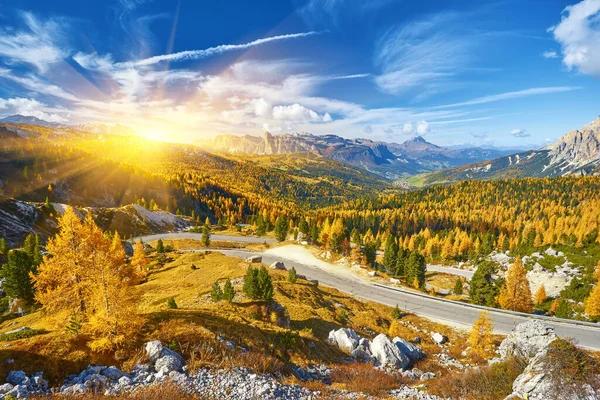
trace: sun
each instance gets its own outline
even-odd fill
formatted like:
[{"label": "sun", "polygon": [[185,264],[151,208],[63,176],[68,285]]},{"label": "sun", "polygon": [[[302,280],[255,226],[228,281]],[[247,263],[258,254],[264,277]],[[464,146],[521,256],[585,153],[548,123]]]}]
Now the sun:
[{"label": "sun", "polygon": [[162,133],[158,131],[148,131],[143,134],[144,137],[150,140],[155,141],[165,141],[165,135]]}]

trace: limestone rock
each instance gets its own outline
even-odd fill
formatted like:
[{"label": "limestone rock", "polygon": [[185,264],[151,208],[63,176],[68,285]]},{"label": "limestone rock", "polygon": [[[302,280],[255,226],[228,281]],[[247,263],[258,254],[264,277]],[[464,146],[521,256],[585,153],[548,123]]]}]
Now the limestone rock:
[{"label": "limestone rock", "polygon": [[285,264],[281,261],[277,261],[273,263],[269,266],[270,269],[281,270],[286,270]]},{"label": "limestone rock", "polygon": [[413,363],[420,360],[424,358],[424,354],[423,350],[419,347],[409,342],[402,338],[398,337],[394,337],[392,340],[403,354],[405,354],[411,361]]},{"label": "limestone rock", "polygon": [[384,334],[380,334],[374,338],[371,344],[370,349],[373,356],[382,366],[390,366],[400,368],[406,368],[411,362],[408,356],[401,352],[397,345]]},{"label": "limestone rock", "polygon": [[350,354],[358,346],[360,338],[358,336],[355,331],[349,328],[339,328],[341,329],[331,331],[327,340],[327,342]]},{"label": "limestone rock", "polygon": [[539,320],[533,319],[524,323],[520,324],[504,339],[499,348],[500,354],[503,359],[509,356],[516,356],[528,359],[535,357],[539,352],[547,348],[550,343],[556,339],[556,336],[553,328]]},{"label": "limestone rock", "polygon": [[448,340],[448,338],[440,333],[435,332],[431,334],[431,336],[434,342],[440,345],[446,343]]}]

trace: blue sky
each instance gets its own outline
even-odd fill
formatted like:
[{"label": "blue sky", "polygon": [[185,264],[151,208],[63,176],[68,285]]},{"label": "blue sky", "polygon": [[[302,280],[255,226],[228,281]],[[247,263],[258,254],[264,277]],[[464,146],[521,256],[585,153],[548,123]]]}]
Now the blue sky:
[{"label": "blue sky", "polygon": [[225,133],[262,135],[263,131],[326,133],[400,142],[418,134],[440,145],[471,145],[505,147],[540,147],[596,118],[600,113],[600,0],[566,1],[544,0],[451,1],[333,0],[223,1],[100,0],[78,1],[0,0],[0,117],[18,113],[69,124],[96,122],[127,124],[148,137],[187,142]]}]

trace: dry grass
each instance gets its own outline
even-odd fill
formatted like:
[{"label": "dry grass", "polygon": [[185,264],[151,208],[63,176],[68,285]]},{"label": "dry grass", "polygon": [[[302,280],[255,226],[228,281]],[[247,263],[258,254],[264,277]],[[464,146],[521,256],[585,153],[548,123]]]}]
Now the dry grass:
[{"label": "dry grass", "polygon": [[458,277],[455,275],[437,272],[428,272],[426,275],[426,283],[431,285],[438,289],[444,289],[452,291],[456,283]]},{"label": "dry grass", "polygon": [[511,358],[504,361],[491,365],[465,371],[455,372],[437,378],[429,382],[428,387],[429,392],[444,398],[472,400],[501,400],[512,393],[512,385],[517,376],[521,374],[528,363],[520,359]]},{"label": "dry grass", "polygon": [[335,367],[331,376],[332,382],[332,386],[347,390],[354,392],[362,393],[373,396],[381,396],[386,392],[398,388],[405,382],[403,378],[390,375],[376,369],[370,364],[355,363],[350,365],[343,365]]},{"label": "dry grass", "polygon": [[[140,347],[144,341],[157,339],[181,352],[192,368],[247,366],[259,372],[286,372],[285,367],[290,361],[299,365],[341,363],[346,355],[326,343],[329,331],[345,326],[352,327],[362,336],[370,338],[379,333],[398,335],[410,340],[417,336],[421,337],[424,350],[430,355],[441,350],[426,335],[420,334],[409,327],[395,328],[396,332],[389,332],[392,324],[390,307],[357,299],[333,289],[315,285],[301,280],[297,284],[288,283],[286,271],[271,271],[275,290],[275,300],[287,308],[291,320],[289,329],[279,327],[269,321],[251,319],[249,315],[252,308],[263,304],[246,299],[241,295],[241,285],[235,285],[237,293],[234,303],[208,301],[206,294],[215,280],[241,278],[248,266],[238,259],[215,253],[205,255],[194,253],[178,254],[174,252],[169,254],[174,260],[151,272],[148,281],[134,288],[139,310],[146,320],[138,341],[113,354],[97,354],[90,351],[85,336],[74,337],[64,331],[66,317],[45,315],[40,311],[0,324],[0,332],[26,325],[36,329],[47,329],[50,333],[11,342],[9,347],[0,350],[0,358],[14,358],[14,364],[0,364],[0,380],[9,370],[22,369],[30,373],[43,370],[55,385],[70,374],[81,371],[89,364],[104,365],[115,365],[127,370],[144,357]],[[448,336],[452,343],[464,343],[461,336],[446,326],[408,314],[401,319],[427,330],[440,332]],[[246,346],[250,349],[242,356],[237,352],[227,350],[217,338],[218,333],[240,346]],[[175,298],[179,309],[168,309],[166,303],[170,296]],[[346,315],[345,321],[341,322],[339,316],[343,311]],[[296,335],[291,346],[288,339]]]}]

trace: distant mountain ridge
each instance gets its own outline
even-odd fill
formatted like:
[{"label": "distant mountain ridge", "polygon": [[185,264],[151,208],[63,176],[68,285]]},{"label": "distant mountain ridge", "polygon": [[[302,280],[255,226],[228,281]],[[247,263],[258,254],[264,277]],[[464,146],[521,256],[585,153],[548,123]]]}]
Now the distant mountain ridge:
[{"label": "distant mountain ridge", "polygon": [[382,175],[390,179],[394,179],[420,173],[489,159],[511,153],[506,151],[476,148],[460,149],[452,149],[438,146],[427,141],[420,136],[406,141],[401,144],[395,143],[389,143],[367,139],[348,139],[335,135],[316,135],[305,133],[298,133],[274,135],[266,131],[262,137],[250,135],[241,136],[231,135],[220,135],[211,140],[205,140],[197,142],[199,146],[207,148],[213,151],[234,154],[238,153],[264,155],[310,152]]},{"label": "distant mountain ridge", "polygon": [[553,144],[539,150],[528,151],[509,155],[491,160],[423,174],[409,179],[409,183],[419,186],[475,179],[480,180],[529,177],[553,177],[577,174],[584,175],[600,173],[600,116],[580,129],[571,130]]},{"label": "distant mountain ridge", "polygon": [[16,114],[0,120],[1,123],[18,124],[24,124],[35,125],[45,127],[70,129],[88,133],[101,134],[137,135],[136,131],[129,127],[120,124],[110,125],[102,123],[89,123],[73,125],[69,125],[60,123],[50,122],[44,120],[33,116],[27,116]]}]

